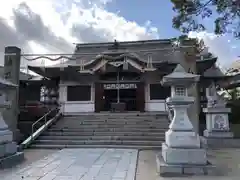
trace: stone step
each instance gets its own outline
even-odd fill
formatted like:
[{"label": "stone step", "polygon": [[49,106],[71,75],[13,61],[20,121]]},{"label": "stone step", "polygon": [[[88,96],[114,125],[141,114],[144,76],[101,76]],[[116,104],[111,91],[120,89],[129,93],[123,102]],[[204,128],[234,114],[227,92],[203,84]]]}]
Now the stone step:
[{"label": "stone step", "polygon": [[41,140],[37,139],[36,141],[35,139],[35,143],[40,144],[58,145],[85,145],[83,144],[90,145],[138,145],[138,146],[142,145],[146,146],[150,146],[154,145],[155,146],[159,146],[161,145],[163,141],[151,141],[133,140],[123,140],[125,141],[119,140],[111,140],[107,139],[103,140]]},{"label": "stone step", "polygon": [[154,149],[159,150],[161,149],[161,146],[146,146],[140,145],[142,146],[132,145],[101,145],[59,145],[43,144],[33,144],[32,143],[31,148],[44,149],[55,149],[72,148],[114,148],[127,149],[131,149],[146,150],[150,150]]},{"label": "stone step", "polygon": [[166,125],[122,125],[106,124],[101,124],[83,125],[79,124],[77,125],[55,125],[51,126],[51,129],[83,129],[81,128],[88,129],[105,128],[138,128],[136,129],[140,128],[141,130],[141,128],[145,129],[147,128],[151,129],[155,129],[159,128],[160,129],[169,127]]},{"label": "stone step", "polygon": [[85,125],[93,124],[127,124],[131,125],[142,124],[169,124],[169,121],[167,120],[162,120],[146,121],[126,121],[118,120],[114,121],[110,120],[94,121],[65,121],[60,120],[57,124],[87,124]]},{"label": "stone step", "polygon": [[148,136],[146,137],[157,136],[155,137],[163,136],[164,138],[165,134],[165,131],[157,132],[140,132],[142,131],[135,132],[129,131],[121,132],[123,131],[118,132],[114,131],[116,132],[103,131],[105,132],[80,132],[82,131],[74,132],[70,131],[66,132],[54,132],[46,131],[42,133],[42,135],[47,136]]},{"label": "stone step", "polygon": [[48,129],[48,132],[165,132],[166,130],[166,128],[145,128],[147,127],[141,128],[130,127],[118,128],[94,128],[96,129],[88,128],[83,128],[80,127],[76,128],[72,128],[58,129],[52,128]]},{"label": "stone step", "polygon": [[168,118],[164,118],[166,117],[162,118],[151,117],[137,118],[120,118],[122,117],[116,118],[96,118],[92,119],[84,118],[77,118],[71,119],[63,117],[62,120],[70,122],[83,121],[88,121],[92,122],[97,121],[133,121],[131,122],[138,121],[163,121],[168,120]]},{"label": "stone step", "polygon": [[67,120],[64,119],[59,121],[58,120],[59,124],[77,124],[75,123],[80,124],[100,124],[104,123],[115,124],[147,124],[151,123],[162,124],[169,124],[169,121],[164,119],[144,120],[117,120],[119,119],[113,120],[108,120],[110,119],[102,120],[77,120],[75,121]]},{"label": "stone step", "polygon": [[134,140],[151,141],[164,141],[164,137],[163,135],[159,136],[118,136],[114,135],[104,136],[64,136],[66,135],[60,136],[51,136],[43,135],[38,138],[40,140],[74,140],[123,140],[121,141],[128,140]]},{"label": "stone step", "polygon": [[103,113],[84,113],[77,115],[67,115],[64,117],[69,118],[87,117],[89,118],[96,117],[163,117],[167,115],[167,112],[148,112],[142,113],[136,112],[128,113],[130,112],[126,113],[112,113],[107,112]]}]

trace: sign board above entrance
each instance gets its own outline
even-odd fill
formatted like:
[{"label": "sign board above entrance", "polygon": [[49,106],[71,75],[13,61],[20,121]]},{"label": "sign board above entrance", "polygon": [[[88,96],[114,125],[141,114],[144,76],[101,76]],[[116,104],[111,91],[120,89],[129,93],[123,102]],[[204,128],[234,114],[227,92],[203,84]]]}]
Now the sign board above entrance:
[{"label": "sign board above entrance", "polygon": [[137,87],[137,85],[133,83],[129,83],[131,84],[104,84],[104,89],[136,89]]}]

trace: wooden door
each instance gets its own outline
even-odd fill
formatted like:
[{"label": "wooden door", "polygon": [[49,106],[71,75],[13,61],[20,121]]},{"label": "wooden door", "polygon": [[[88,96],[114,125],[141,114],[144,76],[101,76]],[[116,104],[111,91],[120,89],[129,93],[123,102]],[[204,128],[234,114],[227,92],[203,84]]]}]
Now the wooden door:
[{"label": "wooden door", "polygon": [[100,112],[103,108],[104,102],[103,97],[104,93],[103,84],[99,83],[96,83],[95,86],[95,112]]},{"label": "wooden door", "polygon": [[142,82],[138,84],[137,87],[137,102],[136,100],[137,106],[137,110],[141,112],[144,112],[145,110],[145,92],[144,83]]}]

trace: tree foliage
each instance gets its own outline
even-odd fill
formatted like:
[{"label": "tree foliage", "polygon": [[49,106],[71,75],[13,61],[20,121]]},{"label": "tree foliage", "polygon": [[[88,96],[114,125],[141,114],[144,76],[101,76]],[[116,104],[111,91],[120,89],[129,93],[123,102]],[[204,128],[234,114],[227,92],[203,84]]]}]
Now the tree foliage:
[{"label": "tree foliage", "polygon": [[240,0],[171,0],[174,6],[173,9],[177,14],[173,19],[173,27],[185,33],[192,31],[201,31],[205,30],[205,27],[203,21],[208,18],[215,18],[215,34],[219,34],[232,33],[235,37],[240,38]]}]

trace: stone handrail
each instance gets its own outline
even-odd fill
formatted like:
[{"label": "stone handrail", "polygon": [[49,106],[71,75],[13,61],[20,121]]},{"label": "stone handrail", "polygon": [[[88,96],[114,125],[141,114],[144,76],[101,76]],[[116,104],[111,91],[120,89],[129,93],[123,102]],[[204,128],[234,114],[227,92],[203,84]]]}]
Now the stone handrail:
[{"label": "stone handrail", "polygon": [[[42,117],[35,122],[32,126],[32,133],[25,141],[20,144],[19,148],[20,150],[24,148],[27,148],[39,135],[43,132],[62,115],[62,114],[59,110],[61,109],[58,107],[56,108],[55,108],[51,110]],[[44,120],[44,124],[38,129],[35,132],[33,131],[35,124],[40,123],[38,122],[42,120]],[[56,109],[56,115],[52,118],[49,120],[46,119],[46,118],[51,112],[55,111]]]}]

